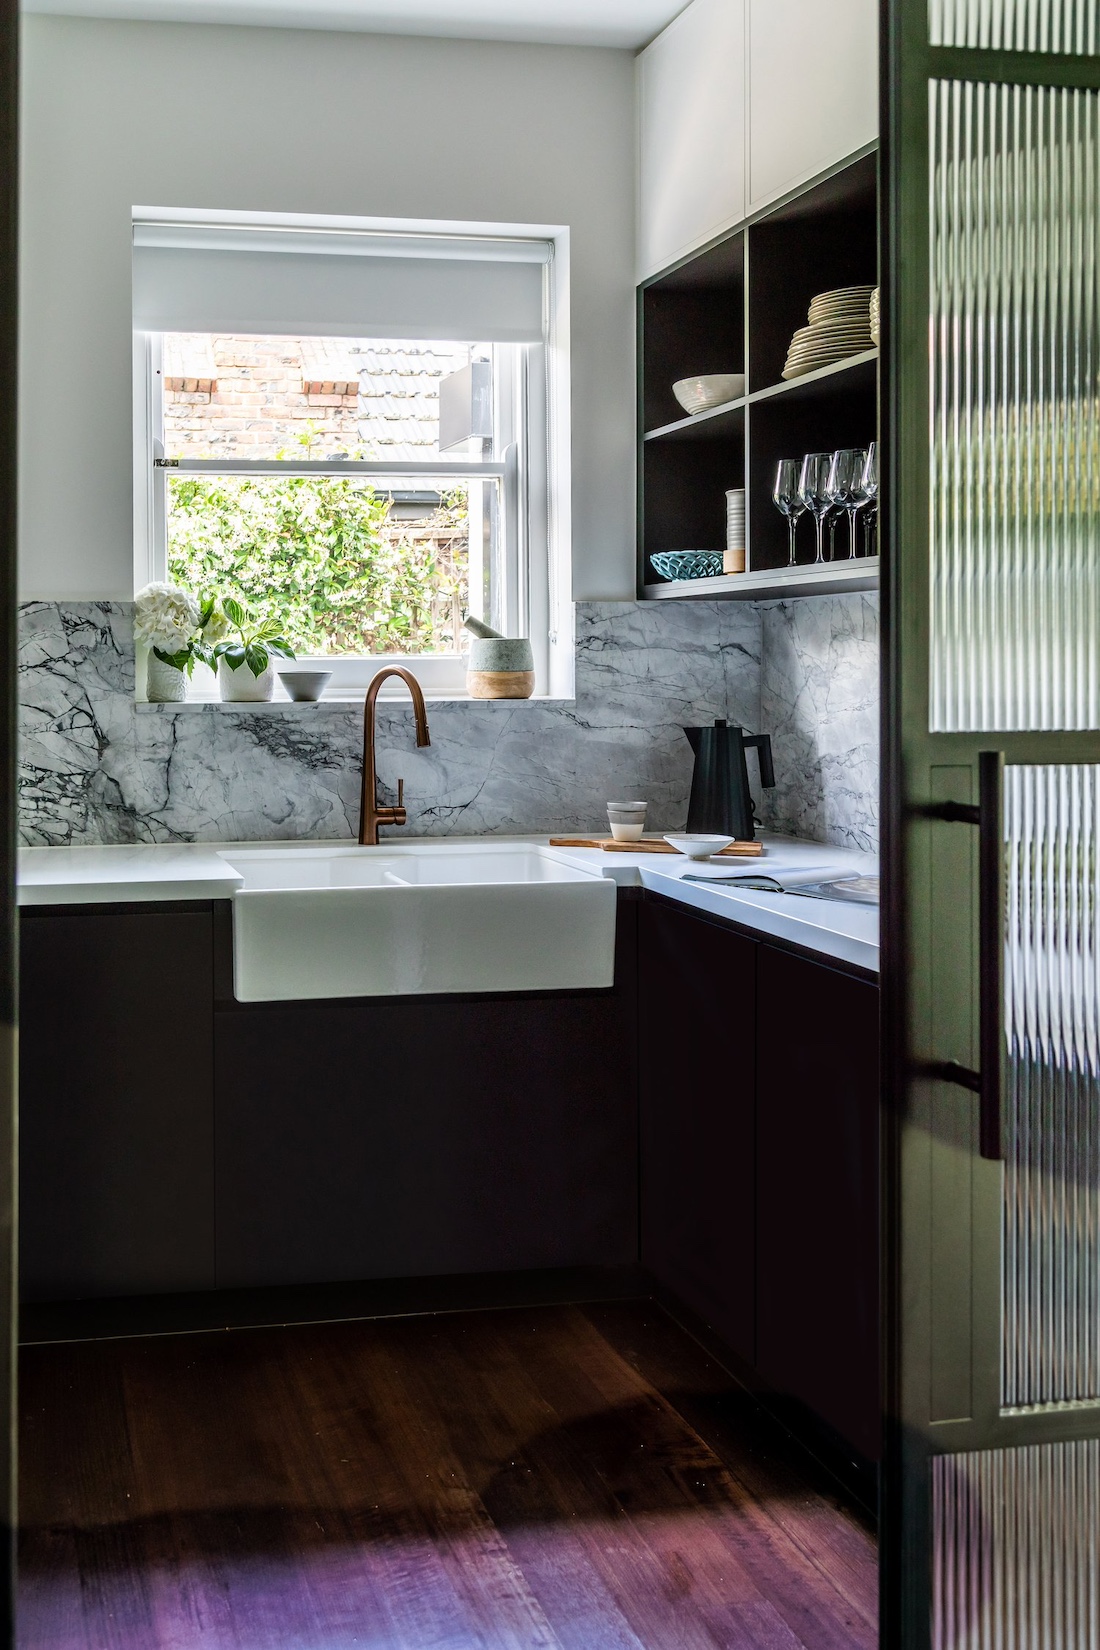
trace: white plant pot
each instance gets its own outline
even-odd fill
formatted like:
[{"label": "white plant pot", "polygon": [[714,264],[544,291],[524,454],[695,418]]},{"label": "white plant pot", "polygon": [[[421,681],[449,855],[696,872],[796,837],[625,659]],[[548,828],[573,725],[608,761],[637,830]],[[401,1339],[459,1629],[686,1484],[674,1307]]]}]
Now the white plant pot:
[{"label": "white plant pot", "polygon": [[156,703],[177,703],[186,700],[187,680],[185,672],[163,661],[150,651],[147,660],[146,680],[147,700]]},{"label": "white plant pot", "polygon": [[232,670],[222,658],[218,661],[218,677],[221,700],[229,702],[267,702],[272,700],[275,686],[275,671],[271,665],[258,677],[254,676],[246,663],[242,663],[236,670]]}]

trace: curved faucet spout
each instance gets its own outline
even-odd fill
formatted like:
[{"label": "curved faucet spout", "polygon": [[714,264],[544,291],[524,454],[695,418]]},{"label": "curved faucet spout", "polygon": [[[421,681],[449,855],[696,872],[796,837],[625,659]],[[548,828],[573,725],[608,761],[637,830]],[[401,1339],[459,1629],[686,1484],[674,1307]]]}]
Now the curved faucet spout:
[{"label": "curved faucet spout", "polygon": [[376,755],[376,703],[382,684],[391,676],[399,677],[407,685],[412,699],[415,719],[417,747],[431,745],[425,702],[419,682],[408,670],[401,667],[389,666],[379,671],[372,679],[367,690],[364,713],[364,736],[359,845],[378,845],[380,825],[404,825],[408,819],[403,803],[403,780],[398,780],[398,798],[396,807],[379,805],[377,794]]}]

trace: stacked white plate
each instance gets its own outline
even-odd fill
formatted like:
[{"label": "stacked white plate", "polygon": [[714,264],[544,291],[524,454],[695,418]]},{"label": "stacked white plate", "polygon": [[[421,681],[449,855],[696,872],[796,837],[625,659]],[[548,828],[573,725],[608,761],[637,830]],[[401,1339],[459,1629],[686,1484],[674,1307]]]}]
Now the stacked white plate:
[{"label": "stacked white plate", "polygon": [[870,324],[870,302],[873,285],[837,289],[814,296],[809,309],[809,325],[795,332],[781,377],[788,380],[837,362],[874,347]]}]

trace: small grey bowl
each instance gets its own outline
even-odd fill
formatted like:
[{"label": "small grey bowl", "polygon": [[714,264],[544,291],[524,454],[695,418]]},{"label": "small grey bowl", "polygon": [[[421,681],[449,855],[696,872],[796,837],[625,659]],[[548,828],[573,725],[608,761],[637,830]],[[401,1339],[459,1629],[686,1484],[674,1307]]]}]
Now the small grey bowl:
[{"label": "small grey bowl", "polygon": [[313,702],[321,699],[325,687],[332,677],[332,671],[307,669],[298,671],[279,671],[280,679],[294,702]]}]

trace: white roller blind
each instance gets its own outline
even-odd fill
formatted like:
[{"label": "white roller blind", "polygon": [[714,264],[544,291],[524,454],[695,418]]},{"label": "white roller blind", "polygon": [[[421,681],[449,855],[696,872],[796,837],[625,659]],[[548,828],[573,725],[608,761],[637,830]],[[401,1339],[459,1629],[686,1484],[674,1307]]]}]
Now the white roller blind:
[{"label": "white roller blind", "polygon": [[546,240],[385,234],[141,222],[134,225],[133,299],[135,328],[151,331],[212,332],[514,342],[540,341],[543,336],[545,271],[552,249]]}]

